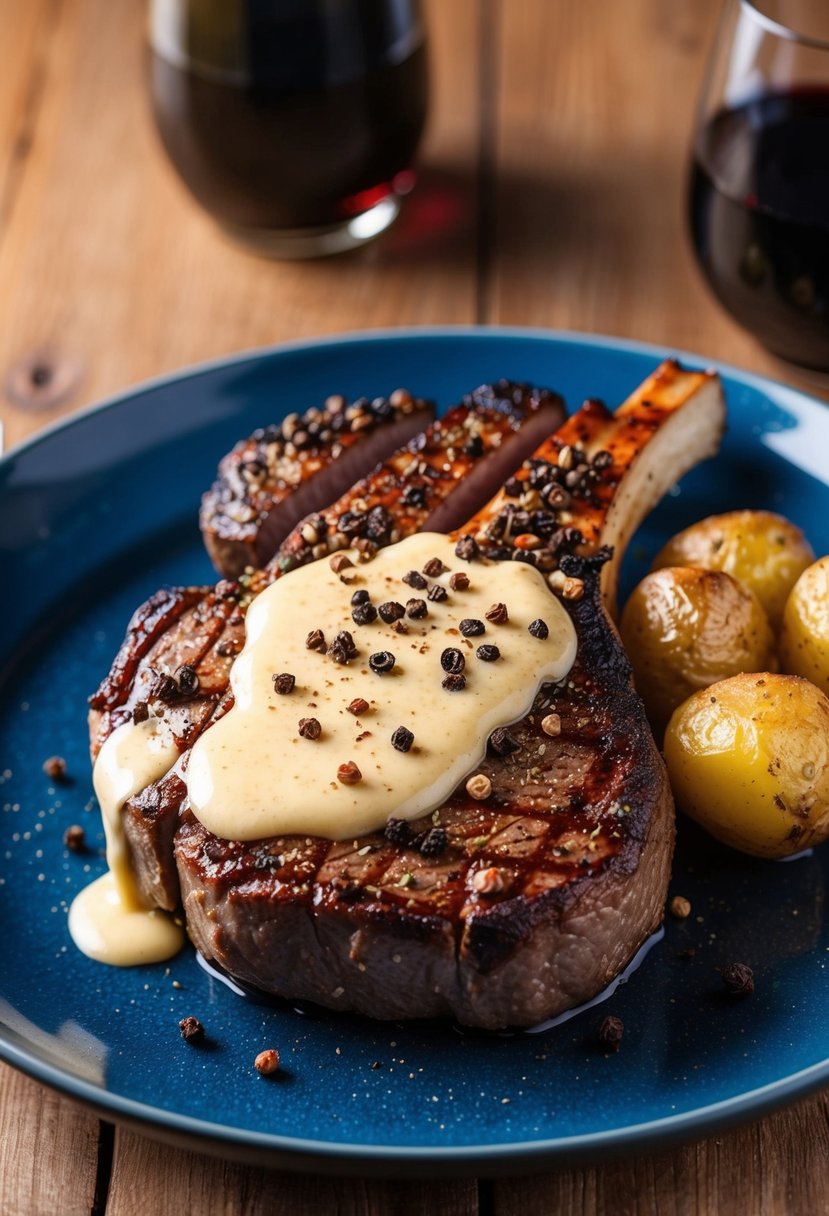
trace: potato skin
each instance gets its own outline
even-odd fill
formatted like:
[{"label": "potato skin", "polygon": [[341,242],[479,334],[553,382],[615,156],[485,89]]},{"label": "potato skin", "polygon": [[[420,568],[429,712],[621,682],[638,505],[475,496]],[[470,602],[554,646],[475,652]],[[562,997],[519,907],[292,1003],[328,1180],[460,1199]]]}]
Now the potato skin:
[{"label": "potato skin", "polygon": [[723,571],[670,567],[652,572],[634,589],[621,616],[620,633],[634,670],[634,681],[655,731],[663,729],[674,709],[696,690],[743,671],[762,671],[774,665],[772,631],[762,607],[753,593]]},{"label": "potato skin", "polygon": [[704,519],[675,535],[655,557],[652,569],[670,566],[689,566],[723,571],[731,575],[757,595],[773,627],[778,628],[789,592],[802,571],[814,560],[814,553],[801,530],[780,515],[763,510],[737,510]]},{"label": "potato skin", "polygon": [[823,841],[829,834],[829,698],[811,683],[797,676],[764,673],[736,675],[692,696],[674,712],[665,735],[664,756],[678,806],[723,843],[758,857],[783,857]]},{"label": "potato skin", "polygon": [[786,602],[779,639],[779,656],[783,670],[809,679],[825,692],[829,694],[829,557],[823,557],[805,570],[797,581]]}]

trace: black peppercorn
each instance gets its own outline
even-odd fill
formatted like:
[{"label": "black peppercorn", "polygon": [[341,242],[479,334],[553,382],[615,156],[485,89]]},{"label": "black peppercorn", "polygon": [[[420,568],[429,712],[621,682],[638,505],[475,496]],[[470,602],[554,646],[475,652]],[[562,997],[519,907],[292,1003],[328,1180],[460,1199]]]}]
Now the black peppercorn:
[{"label": "black peppercorn", "polygon": [[408,821],[397,818],[390,818],[387,822],[384,829],[384,836],[390,842],[400,847],[405,847],[409,845],[413,835],[411,827]]},{"label": "black peppercorn", "polygon": [[450,647],[443,651],[440,658],[441,666],[446,673],[453,674],[457,674],[463,671],[465,664],[465,658],[462,652],[458,648]]},{"label": "black peppercorn", "polygon": [[499,648],[495,645],[487,644],[483,644],[477,648],[476,655],[479,660],[486,662],[492,662],[497,660],[501,657]]},{"label": "black peppercorn", "polygon": [[750,967],[742,963],[733,963],[720,970],[721,978],[729,994],[736,996],[742,996],[751,995],[755,988],[754,974]]},{"label": "black peppercorn", "polygon": [[356,657],[357,657],[358,651],[350,632],[346,631],[340,631],[335,637],[328,650],[328,654],[339,664],[346,664]]},{"label": "black peppercorn", "polygon": [[480,549],[474,537],[465,534],[458,542],[455,549],[455,554],[459,559],[472,562],[480,557]]},{"label": "black peppercorn", "polygon": [[367,600],[361,602],[353,607],[351,613],[354,623],[358,625],[366,625],[371,624],[376,619],[378,614],[377,610],[371,602]]},{"label": "black peppercorn", "polygon": [[545,640],[549,635],[549,628],[544,620],[538,618],[531,623],[528,628],[529,633],[534,637],[541,640]]},{"label": "black peppercorn", "polygon": [[427,580],[418,571],[412,570],[403,576],[402,581],[413,588],[418,589],[424,589],[427,585]]},{"label": "black peppercorn", "polygon": [[418,847],[421,854],[425,857],[438,857],[448,848],[448,837],[445,829],[439,825],[428,830],[419,842]]},{"label": "black peppercorn", "polygon": [[272,678],[275,692],[280,695],[288,695],[292,693],[295,687],[295,675],[288,673],[274,674]]},{"label": "black peppercorn", "polygon": [[470,637],[479,636],[485,633],[486,629],[484,622],[478,619],[470,618],[465,618],[461,620],[459,627],[461,634],[466,637]]},{"label": "black peppercorn", "polygon": [[197,691],[199,687],[199,678],[194,667],[188,664],[184,664],[178,669],[175,676],[180,691],[183,695],[188,696],[194,695]]},{"label": "black peppercorn", "polygon": [[386,623],[391,624],[403,617],[405,614],[405,608],[398,602],[394,601],[390,601],[380,605],[378,611],[381,619]]},{"label": "black peppercorn", "polygon": [[517,741],[505,727],[498,727],[490,736],[489,743],[492,750],[496,754],[502,756],[508,755],[519,749],[520,745]]},{"label": "black peppercorn", "polygon": [[373,653],[369,658],[369,667],[375,674],[382,675],[391,672],[395,665],[395,657],[391,652],[385,651]]},{"label": "black peppercorn", "polygon": [[409,751],[414,741],[414,734],[408,729],[403,726],[398,726],[391,736],[391,743],[395,749],[404,753]]},{"label": "black peppercorn", "polygon": [[449,674],[442,680],[442,687],[446,690],[451,692],[462,691],[466,686],[466,677],[462,674]]}]

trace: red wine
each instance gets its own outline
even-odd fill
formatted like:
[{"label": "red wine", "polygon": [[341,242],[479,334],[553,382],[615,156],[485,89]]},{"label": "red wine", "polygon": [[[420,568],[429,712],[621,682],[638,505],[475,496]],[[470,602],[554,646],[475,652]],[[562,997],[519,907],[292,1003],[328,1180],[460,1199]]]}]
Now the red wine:
[{"label": "red wine", "polygon": [[234,30],[204,30],[194,5],[186,22],[175,30],[182,42],[161,47],[156,40],[152,57],[152,96],[156,120],[166,151],[194,196],[218,221],[234,229],[266,231],[305,229],[337,225],[365,211],[394,192],[398,176],[410,165],[425,122],[427,94],[426,50],[414,0],[335,0],[237,0],[233,8]]},{"label": "red wine", "polygon": [[719,111],[698,136],[691,186],[691,225],[695,248],[709,282],[725,307],[773,353],[807,367],[829,369],[829,89],[812,88],[783,93],[768,93],[741,107]]}]

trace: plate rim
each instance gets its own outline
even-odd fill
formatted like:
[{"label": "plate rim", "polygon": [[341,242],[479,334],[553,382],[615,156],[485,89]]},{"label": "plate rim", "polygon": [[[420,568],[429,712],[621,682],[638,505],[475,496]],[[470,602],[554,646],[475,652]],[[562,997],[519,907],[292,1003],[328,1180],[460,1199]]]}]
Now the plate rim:
[{"label": "plate rim", "polygon": [[725,361],[714,360],[695,351],[618,336],[587,331],[525,326],[477,325],[446,325],[406,326],[347,331],[262,345],[200,361],[142,380],[79,408],[69,416],[57,418],[0,454],[0,467],[60,433],[148,392],[248,362],[330,346],[382,344],[390,340],[447,339],[454,337],[533,340],[645,355],[661,360],[672,359],[706,369],[712,369],[760,391],[765,391],[771,386],[774,390],[794,396],[824,410],[829,404],[809,391],[792,385],[781,379],[750,371]]},{"label": "plate rim", "polygon": [[[540,1170],[552,1162],[605,1159],[632,1149],[643,1151],[702,1137],[764,1115],[829,1083],[829,1057],[752,1090],[684,1112],[608,1130],[534,1140],[441,1147],[348,1143],[288,1136],[204,1120],[139,1101],[92,1084],[40,1058],[8,1038],[0,1026],[0,1058],[22,1072],[107,1116],[122,1120],[152,1136],[179,1134],[197,1148],[215,1153],[242,1152],[248,1159],[300,1170],[313,1166],[340,1173],[395,1172],[433,1162],[443,1174],[504,1174],[517,1165]],[[141,381],[52,422],[0,455],[0,470],[52,438],[151,391],[239,365],[291,354],[355,345],[383,345],[394,339],[409,342],[471,338],[477,341],[530,340],[553,346],[565,345],[646,356],[654,360],[674,358],[691,365],[716,368],[724,377],[773,397],[793,399],[825,411],[829,406],[815,395],[782,381],[686,350],[604,334],[538,327],[471,325],[422,325],[348,331],[256,347],[192,364]]]},{"label": "plate rim", "polygon": [[105,1115],[112,1115],[158,1139],[164,1132],[183,1134],[192,1146],[217,1154],[228,1148],[247,1150],[254,1160],[304,1172],[312,1165],[340,1174],[366,1174],[366,1163],[382,1174],[382,1167],[420,1167],[428,1163],[440,1166],[444,1176],[487,1176],[511,1173],[510,1167],[522,1166],[540,1170],[551,1163],[602,1162],[634,1148],[639,1153],[703,1138],[770,1113],[821,1088],[829,1075],[829,1058],[776,1081],[739,1095],[686,1112],[610,1130],[551,1139],[446,1147],[339,1143],[261,1132],[203,1120],[111,1093],[31,1056],[0,1038],[0,1058],[27,1075]]}]

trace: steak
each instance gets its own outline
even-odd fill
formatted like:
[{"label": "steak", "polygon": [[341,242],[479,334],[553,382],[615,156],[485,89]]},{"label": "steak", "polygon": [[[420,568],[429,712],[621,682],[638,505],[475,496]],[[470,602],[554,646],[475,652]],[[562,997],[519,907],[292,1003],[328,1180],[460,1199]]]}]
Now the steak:
[{"label": "steak", "polygon": [[280,423],[256,431],[248,438],[239,442],[220,462],[216,481],[202,498],[200,524],[207,551],[220,574],[236,579],[248,567],[261,568],[271,557],[289,530],[308,513],[328,504],[388,454],[424,428],[434,416],[434,404],[413,398],[410,393],[399,388],[387,398],[361,399],[349,404],[342,396],[329,397],[321,409],[313,408],[302,415],[291,413]]},{"label": "steak", "polygon": [[[544,687],[529,716],[509,730],[511,751],[505,757],[492,750],[478,770],[493,783],[487,803],[475,802],[462,788],[436,813],[408,825],[394,820],[386,832],[339,843],[305,836],[232,843],[209,834],[187,809],[174,840],[188,933],[198,950],[241,982],[265,991],[378,1018],[399,1019],[452,1015],[464,1024],[490,1028],[533,1025],[591,997],[615,976],[662,918],[673,844],[673,809],[667,778],[631,681],[627,660],[600,604],[597,570],[565,557],[563,568],[582,581],[585,594],[568,605],[578,635],[579,659],[563,687]],[[540,723],[558,714],[561,732],[551,739]]]},{"label": "steak", "polygon": [[265,569],[210,587],[160,590],[135,612],[112,668],[90,701],[90,736],[93,761],[109,733],[131,718],[156,714],[166,720],[183,755],[177,768],[127,802],[122,816],[139,891],[148,904],[173,911],[180,903],[180,892],[171,843],[187,793],[182,776],[189,749],[202,730],[233,705],[228,683],[230,666],[244,643],[244,614],[251,597],[285,572],[313,560],[322,545],[328,554],[350,543],[370,552],[418,530],[452,527],[464,519],[563,419],[562,400],[549,390],[500,380],[496,385],[480,387],[382,463],[322,514],[310,515],[289,534]]},{"label": "steak", "polygon": [[[579,644],[575,666],[560,684],[542,686],[523,721],[492,733],[481,773],[489,781],[490,794],[477,801],[462,787],[442,806],[415,823],[390,820],[384,832],[341,842],[306,836],[239,842],[214,837],[184,806],[173,841],[189,935],[199,950],[241,982],[278,995],[389,1019],[452,1015],[465,1024],[487,1028],[534,1025],[590,998],[620,971],[662,919],[674,837],[672,801],[666,773],[632,683],[630,667],[604,605],[611,602],[624,541],[660,492],[698,460],[715,452],[723,426],[722,397],[715,377],[667,363],[614,416],[590,401],[528,460],[487,508],[457,537],[458,564],[487,559],[529,561],[542,570],[572,619]],[[610,530],[619,542],[615,553],[598,544]]]}]

